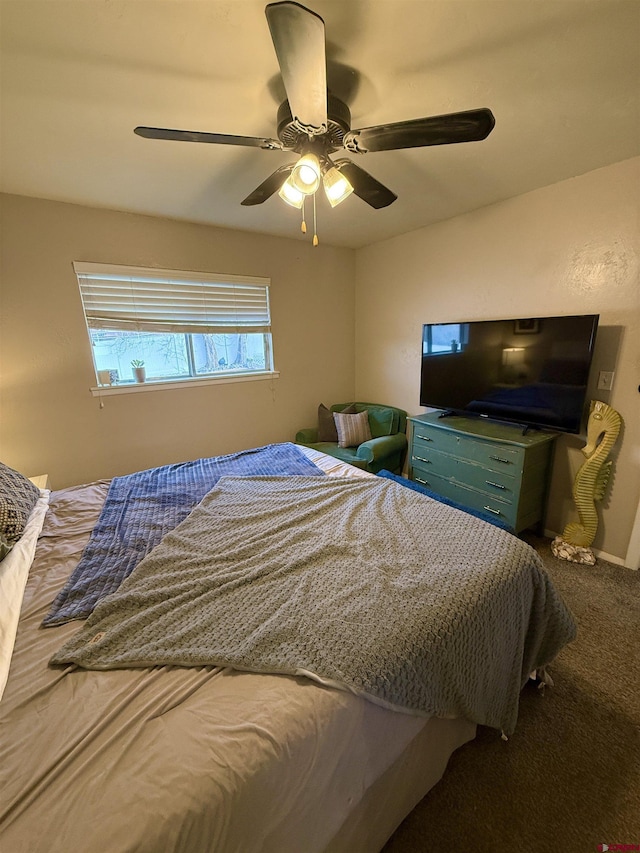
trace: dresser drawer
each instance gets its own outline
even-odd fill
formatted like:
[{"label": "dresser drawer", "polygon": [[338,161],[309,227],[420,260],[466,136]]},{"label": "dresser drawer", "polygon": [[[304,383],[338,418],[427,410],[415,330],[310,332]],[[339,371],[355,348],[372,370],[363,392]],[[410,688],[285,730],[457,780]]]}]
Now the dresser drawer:
[{"label": "dresser drawer", "polygon": [[444,497],[470,508],[495,516],[515,528],[517,515],[517,510],[514,504],[502,500],[496,497],[468,488],[464,485],[420,469],[413,472],[413,480],[426,486]]},{"label": "dresser drawer", "polygon": [[436,474],[447,478],[451,478],[455,461],[455,457],[427,448],[418,447],[411,453],[411,467],[422,470],[426,473]]},{"label": "dresser drawer", "polygon": [[428,448],[449,454],[458,458],[477,463],[493,471],[504,471],[516,477],[523,469],[525,455],[523,449],[518,447],[512,447],[504,443],[495,443],[474,438],[461,434],[421,424],[414,424],[413,448],[416,453]]},{"label": "dresser drawer", "polygon": [[428,425],[417,423],[413,425],[413,445],[416,451],[422,448],[428,448],[450,453],[455,453],[458,445],[456,434]]},{"label": "dresser drawer", "polygon": [[512,471],[508,468],[492,470],[479,464],[430,449],[419,449],[412,453],[411,462],[413,468],[421,470],[426,474],[433,474],[457,481],[474,489],[478,489],[490,495],[494,495],[505,501],[511,501],[517,498],[520,488],[520,479],[517,475],[518,471]]}]

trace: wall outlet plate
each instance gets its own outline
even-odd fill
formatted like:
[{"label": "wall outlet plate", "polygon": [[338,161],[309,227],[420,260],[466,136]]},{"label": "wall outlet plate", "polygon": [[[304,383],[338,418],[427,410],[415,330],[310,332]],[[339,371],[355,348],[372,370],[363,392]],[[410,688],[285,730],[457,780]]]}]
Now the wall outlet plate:
[{"label": "wall outlet plate", "polygon": [[615,372],[613,371],[600,371],[599,373],[597,387],[598,390],[612,390]]}]

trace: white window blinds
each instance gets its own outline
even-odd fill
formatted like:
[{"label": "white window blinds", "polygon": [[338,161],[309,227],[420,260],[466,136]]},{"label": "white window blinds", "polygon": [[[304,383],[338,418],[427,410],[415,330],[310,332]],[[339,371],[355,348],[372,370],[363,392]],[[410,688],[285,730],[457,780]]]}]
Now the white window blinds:
[{"label": "white window blinds", "polygon": [[237,276],[74,262],[88,328],[157,332],[195,333],[270,332],[269,279]]}]

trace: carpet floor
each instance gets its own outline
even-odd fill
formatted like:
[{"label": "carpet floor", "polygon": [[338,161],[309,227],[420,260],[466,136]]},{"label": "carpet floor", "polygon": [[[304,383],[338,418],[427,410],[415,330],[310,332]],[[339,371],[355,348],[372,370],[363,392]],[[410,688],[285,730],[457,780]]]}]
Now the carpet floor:
[{"label": "carpet floor", "polygon": [[570,608],[578,624],[578,639],[563,650],[549,669],[556,685],[542,692],[529,684],[522,693],[517,729],[508,742],[502,741],[498,732],[479,726],[476,739],[454,752],[444,776],[399,827],[384,848],[384,853],[400,853],[524,851],[528,853],[595,853],[606,844],[640,845],[640,573],[599,560],[593,568],[574,564],[553,557],[549,540],[527,533],[526,539],[538,551],[552,580]]}]

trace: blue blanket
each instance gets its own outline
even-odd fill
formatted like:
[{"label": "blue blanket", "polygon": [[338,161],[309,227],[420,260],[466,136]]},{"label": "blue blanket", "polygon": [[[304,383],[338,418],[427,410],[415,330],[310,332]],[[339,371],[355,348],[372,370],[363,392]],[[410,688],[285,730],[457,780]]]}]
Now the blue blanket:
[{"label": "blue blanket", "polygon": [[293,443],[270,445],[233,454],[163,466],[112,479],[103,509],[78,565],[56,598],[42,625],[48,627],[88,617],[101,599],[115,591],[147,553],[158,544],[166,533],[172,530],[181,522],[224,475],[323,475],[322,471],[309,460]]}]

